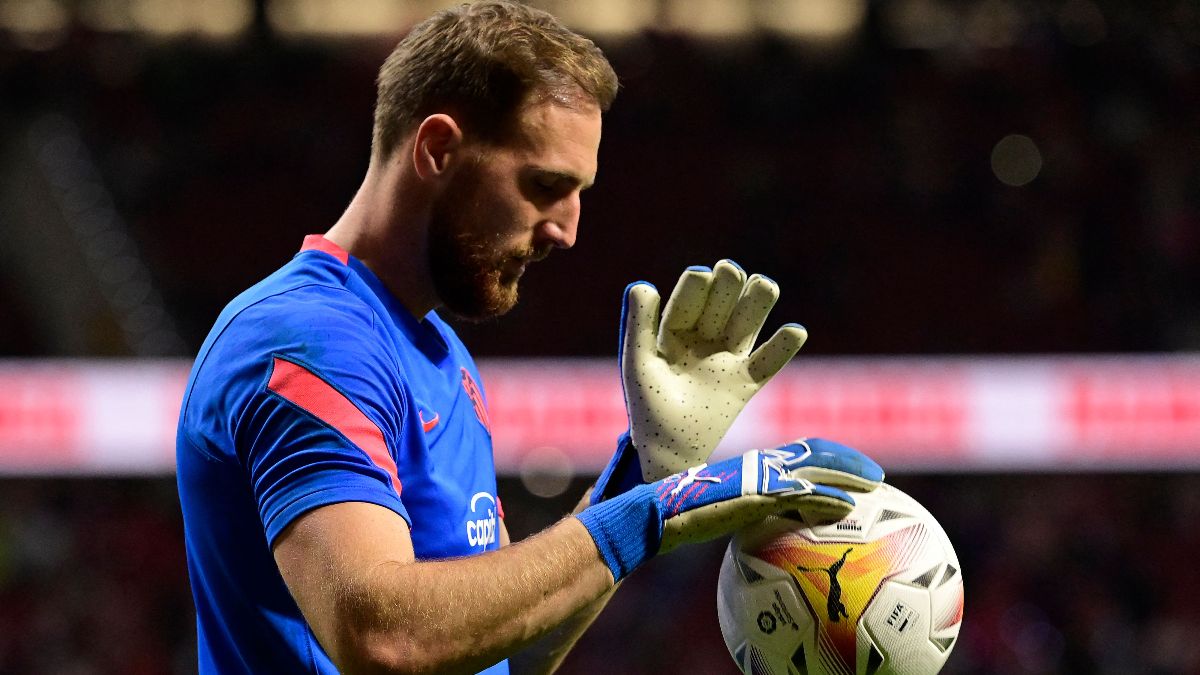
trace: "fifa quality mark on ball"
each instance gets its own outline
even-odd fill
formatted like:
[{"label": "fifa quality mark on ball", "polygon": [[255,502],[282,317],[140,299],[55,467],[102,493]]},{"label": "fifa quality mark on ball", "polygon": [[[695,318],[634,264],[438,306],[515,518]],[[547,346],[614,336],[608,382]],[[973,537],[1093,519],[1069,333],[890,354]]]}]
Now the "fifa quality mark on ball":
[{"label": "fifa quality mark on ball", "polygon": [[903,634],[916,617],[916,612],[911,608],[902,602],[897,601],[891,612],[886,620],[886,624],[896,631],[899,634]]}]

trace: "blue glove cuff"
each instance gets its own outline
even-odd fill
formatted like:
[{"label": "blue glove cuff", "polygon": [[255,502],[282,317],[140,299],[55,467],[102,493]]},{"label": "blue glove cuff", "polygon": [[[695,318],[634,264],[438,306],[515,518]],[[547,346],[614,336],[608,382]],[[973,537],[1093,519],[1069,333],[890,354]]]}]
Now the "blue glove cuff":
[{"label": "blue glove cuff", "polygon": [[656,554],[661,546],[662,522],[655,494],[649,486],[639,486],[616,497],[591,506],[576,516],[589,531],[602,557],[612,573],[615,581],[619,581]]},{"label": "blue glove cuff", "polygon": [[630,432],[626,431],[619,437],[616,451],[595,485],[590,498],[590,504],[594,505],[625,493],[644,482],[642,477],[639,457],[631,439]]}]

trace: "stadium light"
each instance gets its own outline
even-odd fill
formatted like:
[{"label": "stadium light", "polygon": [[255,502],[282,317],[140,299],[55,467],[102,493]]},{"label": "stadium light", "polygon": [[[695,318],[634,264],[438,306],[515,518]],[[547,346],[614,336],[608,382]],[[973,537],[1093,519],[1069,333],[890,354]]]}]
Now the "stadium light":
[{"label": "stadium light", "polygon": [[553,13],[573,29],[590,34],[619,37],[637,33],[655,25],[658,20],[658,3],[644,0],[542,0],[532,4]]},{"label": "stadium light", "polygon": [[353,2],[340,2],[336,0],[272,0],[266,5],[267,19],[273,29],[282,35],[295,37],[314,36],[331,36],[362,37],[396,35],[427,13],[430,5],[445,5],[450,3],[416,3],[393,0],[357,0]]},{"label": "stadium light", "polygon": [[22,47],[35,50],[51,49],[60,44],[66,33],[66,28],[69,22],[69,14],[57,0],[0,0],[0,29],[10,33],[15,42]]},{"label": "stadium light", "polygon": [[[623,38],[656,28],[706,38],[738,38],[766,30],[799,40],[819,44],[841,41],[856,32],[865,20],[867,0],[526,0],[532,5],[551,12],[572,28],[598,37]],[[244,35],[254,21],[256,0],[0,0],[0,30],[11,34],[17,45],[31,49],[50,49],[61,43],[73,21],[99,32],[121,32],[146,35],[159,40],[189,37],[224,39]],[[438,10],[458,4],[463,0],[263,0],[266,19],[276,34],[294,38],[359,38],[398,37],[416,22]],[[916,7],[941,0],[897,0]]]},{"label": "stadium light", "polygon": [[130,4],[130,13],[135,25],[149,33],[159,35],[202,34],[211,37],[227,37],[241,34],[253,20],[253,8],[250,0],[134,0]]},{"label": "stadium light", "polygon": [[844,39],[856,32],[866,18],[866,0],[760,0],[753,4],[759,27],[808,41],[821,42],[832,42]]},{"label": "stadium light", "polygon": [[671,28],[706,37],[723,37],[741,35],[751,32],[754,28],[754,17],[748,2],[729,2],[725,0],[667,0],[665,7],[665,18]]},{"label": "stadium light", "polygon": [[242,35],[252,23],[254,14],[253,0],[93,0],[76,6],[77,15],[82,24],[94,30],[104,32],[127,32],[143,34],[159,38],[172,38],[188,36],[199,36],[216,39],[227,39]]}]

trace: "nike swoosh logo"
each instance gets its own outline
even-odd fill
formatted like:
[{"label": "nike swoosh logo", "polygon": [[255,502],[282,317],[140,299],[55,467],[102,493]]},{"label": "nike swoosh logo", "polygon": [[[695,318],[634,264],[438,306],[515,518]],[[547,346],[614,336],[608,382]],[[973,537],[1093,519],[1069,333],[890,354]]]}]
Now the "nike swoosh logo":
[{"label": "nike swoosh logo", "polygon": [[419,410],[418,415],[422,424],[424,432],[428,433],[434,429],[440,420],[440,415],[436,412],[431,420],[427,421],[424,419],[423,412]]}]

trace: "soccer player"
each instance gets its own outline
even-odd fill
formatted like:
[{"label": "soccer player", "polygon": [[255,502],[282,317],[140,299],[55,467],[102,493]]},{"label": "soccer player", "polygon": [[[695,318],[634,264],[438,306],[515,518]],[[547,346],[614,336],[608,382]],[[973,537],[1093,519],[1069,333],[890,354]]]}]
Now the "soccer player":
[{"label": "soccer player", "polygon": [[186,389],[177,438],[177,468],[202,673],[463,672],[552,672],[621,579],[647,559],[683,543],[708,539],[780,510],[799,509],[819,518],[839,518],[854,504],[844,489],[870,490],[883,476],[877,465],[852,450],[828,442],[804,441],[708,465],[703,463],[746,400],[800,348],[804,330],[790,325],[750,353],[763,319],[777,293],[773,282],[728,263],[686,271],[658,321],[658,294],[646,283],[627,290],[621,360],[631,423],[612,462],[578,512],[524,541],[509,545],[494,473],[486,400],[474,362],[436,309],[471,318],[500,315],[516,303],[518,281],[528,264],[575,242],[581,192],[594,181],[602,115],[616,95],[617,79],[598,48],[544,13],[510,2],[484,2],[441,12],[412,29],[380,70],[371,160],[361,188],[340,220],[323,236],[309,236],[294,259],[229,303],[200,350]]}]

